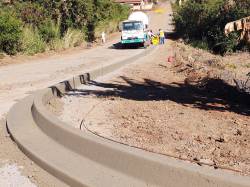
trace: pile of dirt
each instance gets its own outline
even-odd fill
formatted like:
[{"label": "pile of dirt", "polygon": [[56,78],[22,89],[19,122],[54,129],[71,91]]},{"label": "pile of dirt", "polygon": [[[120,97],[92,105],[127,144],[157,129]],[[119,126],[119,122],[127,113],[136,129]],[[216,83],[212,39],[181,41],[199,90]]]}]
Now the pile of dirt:
[{"label": "pile of dirt", "polygon": [[[186,85],[191,85],[201,91],[213,94],[210,96],[219,97],[230,102],[244,103],[250,105],[249,95],[250,93],[250,64],[249,53],[244,53],[234,54],[234,56],[229,56],[225,57],[217,56],[200,49],[196,49],[181,43],[176,42],[173,47],[175,56],[174,60],[172,64],[172,69],[174,73],[181,73],[186,77],[184,81]],[[236,55],[239,58],[235,58]]]},{"label": "pile of dirt", "polygon": [[[250,55],[246,56],[247,62],[238,63],[236,69],[226,64],[236,63],[228,60],[236,57],[218,57],[203,51],[192,48],[181,43],[174,43],[172,47],[163,45],[156,53],[140,60],[137,64],[124,69],[114,79],[94,81],[89,84],[87,88],[80,88],[77,93],[69,94],[61,99],[65,106],[59,118],[79,127],[79,122],[83,119],[86,128],[95,134],[136,147],[150,151],[197,163],[201,165],[210,165],[216,168],[224,168],[239,172],[243,175],[250,175],[250,106],[248,102],[250,97],[247,93],[240,92],[232,83],[234,82],[221,77],[224,71],[230,71],[229,80],[231,75],[246,71],[245,63],[249,63]],[[171,51],[176,54],[174,63],[166,62]],[[93,88],[89,89],[92,84]]]},{"label": "pile of dirt", "polygon": [[[250,64],[249,53],[238,53],[226,56],[226,57],[217,56],[203,50],[199,49],[195,49],[189,46],[179,42],[174,43],[174,52],[175,56],[173,65],[173,69],[178,73],[183,73],[186,77],[185,82],[188,84],[197,84],[197,83],[202,85],[206,84],[206,81],[210,79],[217,79],[222,80],[228,84],[234,86],[236,86],[239,91],[244,92],[250,93]],[[215,86],[218,84],[214,84]]]}]

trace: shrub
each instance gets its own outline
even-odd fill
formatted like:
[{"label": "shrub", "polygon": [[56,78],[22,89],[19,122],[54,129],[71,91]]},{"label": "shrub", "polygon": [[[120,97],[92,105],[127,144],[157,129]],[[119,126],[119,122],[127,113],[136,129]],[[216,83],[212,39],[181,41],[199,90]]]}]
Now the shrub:
[{"label": "shrub", "polygon": [[46,45],[42,38],[39,34],[39,33],[38,29],[34,28],[30,26],[27,26],[23,28],[23,32],[22,47],[24,53],[27,54],[32,55],[40,52],[44,52],[46,48]]},{"label": "shrub", "polygon": [[20,50],[22,33],[21,28],[21,21],[14,16],[11,15],[7,13],[1,13],[0,16],[0,50],[5,52],[8,54],[12,55],[16,53]]},{"label": "shrub", "polygon": [[119,22],[127,18],[130,12],[130,8],[128,6],[115,3],[113,3],[109,0],[103,0],[102,3],[96,4],[96,10],[97,8],[95,15],[96,20],[97,20],[95,25],[94,26],[94,36],[99,36],[102,31],[104,31],[108,33],[110,33],[114,32],[118,30]]},{"label": "shrub", "polygon": [[[46,49],[55,49],[66,48],[78,45],[83,42],[83,36],[85,40],[94,41],[96,33],[103,29],[108,32],[116,31],[118,22],[127,17],[130,11],[128,7],[113,2],[113,0],[77,0],[57,1],[45,0],[16,0],[4,5],[0,3],[0,12],[7,12],[12,15],[16,15],[16,17],[10,16],[12,18],[0,17],[0,38],[0,50],[13,54],[17,52],[21,48],[25,54],[32,54],[43,51]],[[21,40],[22,29],[24,35]]]},{"label": "shrub", "polygon": [[177,7],[174,16],[174,20],[176,24],[176,29],[177,33],[184,38],[186,42],[191,43],[198,44],[197,46],[204,47],[204,44],[200,45],[198,41],[202,43],[206,42],[209,49],[217,53],[223,54],[244,48],[244,46],[239,41],[239,33],[235,32],[231,34],[227,37],[224,33],[224,28],[227,23],[250,15],[250,0],[241,0],[237,1],[227,0],[188,0],[182,7]]},{"label": "shrub", "polygon": [[84,35],[80,30],[72,29],[68,29],[66,33],[62,39],[57,38],[54,40],[52,40],[50,44],[50,48],[54,50],[58,50],[67,49],[67,48],[79,46],[85,42],[84,39]]},{"label": "shrub", "polygon": [[81,45],[84,41],[84,37],[83,33],[79,30],[73,29],[68,29],[64,37],[63,36],[64,45],[64,49],[72,47],[75,47]]},{"label": "shrub", "polygon": [[119,22],[117,21],[102,21],[104,22],[99,22],[95,29],[95,36],[100,36],[103,30],[104,31],[107,33],[112,33],[117,31],[119,27]]},{"label": "shrub", "polygon": [[217,43],[215,43],[212,47],[214,48],[212,48],[214,52],[219,53],[222,55],[229,52],[231,53],[236,51],[237,47],[239,43],[239,34],[236,32],[232,32],[234,33],[230,33],[229,36],[225,37],[224,35],[215,36],[215,41],[217,41]]},{"label": "shrub", "polygon": [[43,25],[39,26],[39,33],[43,39],[46,43],[50,43],[51,41],[57,39],[55,38],[59,39],[60,37],[60,26],[59,24],[55,24],[52,20],[47,20],[49,21],[46,21]]},{"label": "shrub", "polygon": [[20,3],[16,3],[15,7],[17,15],[22,20],[24,24],[28,24],[34,26],[32,27],[36,27],[43,24],[47,17],[46,18],[46,13],[44,7],[40,6],[38,3],[32,2],[24,2]]},{"label": "shrub", "polygon": [[195,40],[190,42],[193,47],[198,48],[205,50],[209,50],[209,48],[206,40],[202,39],[204,40]]}]

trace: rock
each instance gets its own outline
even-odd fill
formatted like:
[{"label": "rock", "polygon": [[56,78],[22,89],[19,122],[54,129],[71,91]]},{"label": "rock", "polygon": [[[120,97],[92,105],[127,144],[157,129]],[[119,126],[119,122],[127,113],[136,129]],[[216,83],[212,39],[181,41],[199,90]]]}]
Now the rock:
[{"label": "rock", "polygon": [[242,135],[242,131],[238,129],[237,129],[236,133],[233,135],[235,135],[238,136],[236,135],[241,136]]},{"label": "rock", "polygon": [[218,166],[216,165],[214,165],[214,169],[218,169]]},{"label": "rock", "polygon": [[208,159],[200,159],[200,163],[203,164],[201,163],[209,165],[214,165],[214,162],[212,160]]},{"label": "rock", "polygon": [[225,142],[224,138],[220,137],[214,140],[217,142],[218,142],[222,143]]},{"label": "rock", "polygon": [[195,161],[199,161],[200,160],[196,157],[192,159]]}]

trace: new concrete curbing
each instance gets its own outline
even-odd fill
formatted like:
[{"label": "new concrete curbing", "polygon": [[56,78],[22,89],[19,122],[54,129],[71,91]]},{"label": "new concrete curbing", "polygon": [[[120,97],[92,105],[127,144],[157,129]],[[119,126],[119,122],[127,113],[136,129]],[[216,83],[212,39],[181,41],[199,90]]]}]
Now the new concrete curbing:
[{"label": "new concrete curbing", "polygon": [[76,76],[51,87],[40,91],[16,104],[10,111],[7,117],[7,127],[11,135],[23,152],[45,169],[71,186],[159,186],[180,187],[184,186],[189,187],[193,186],[200,187],[224,186],[227,187],[245,187],[250,186],[250,177],[240,176],[232,173],[199,166],[175,159],[119,144],[73,128],[61,121],[46,109],[45,104],[49,102],[53,97],[60,97],[68,91],[72,91],[82,84],[113,71],[125,65],[134,61],[145,54],[153,51],[152,49],[148,49],[132,58],[96,70],[91,72]]}]

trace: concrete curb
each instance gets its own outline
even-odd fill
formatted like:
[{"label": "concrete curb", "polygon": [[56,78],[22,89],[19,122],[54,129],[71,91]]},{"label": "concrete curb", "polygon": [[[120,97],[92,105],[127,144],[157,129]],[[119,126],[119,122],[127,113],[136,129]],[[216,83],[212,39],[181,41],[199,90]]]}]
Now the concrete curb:
[{"label": "concrete curb", "polygon": [[161,186],[180,187],[185,186],[189,187],[193,186],[202,187],[218,186],[229,187],[245,187],[250,186],[250,177],[244,177],[220,170],[215,170],[208,168],[197,166],[193,164],[152,153],[113,142],[73,128],[61,121],[46,109],[45,104],[54,97],[60,97],[68,91],[73,90],[82,84],[86,84],[89,81],[106,74],[134,61],[145,54],[153,51],[152,49],[148,49],[143,52],[131,58],[125,60],[85,74],[76,76],[51,87],[40,91],[16,104],[10,111],[7,117],[7,126],[11,135],[22,151],[42,167],[71,186]]}]

